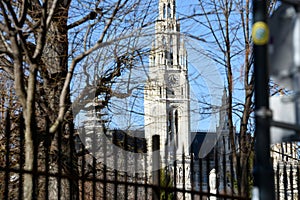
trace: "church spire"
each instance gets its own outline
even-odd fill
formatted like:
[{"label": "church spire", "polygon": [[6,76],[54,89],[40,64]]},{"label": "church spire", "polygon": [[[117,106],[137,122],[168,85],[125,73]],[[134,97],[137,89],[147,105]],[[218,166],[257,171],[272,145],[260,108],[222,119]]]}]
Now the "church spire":
[{"label": "church spire", "polygon": [[224,86],[222,100],[222,106],[226,106],[227,104],[227,90],[225,86]]},{"label": "church spire", "polygon": [[219,115],[219,124],[218,129],[223,130],[228,130],[228,103],[227,90],[225,86],[224,86],[222,98],[222,104],[220,108]]}]

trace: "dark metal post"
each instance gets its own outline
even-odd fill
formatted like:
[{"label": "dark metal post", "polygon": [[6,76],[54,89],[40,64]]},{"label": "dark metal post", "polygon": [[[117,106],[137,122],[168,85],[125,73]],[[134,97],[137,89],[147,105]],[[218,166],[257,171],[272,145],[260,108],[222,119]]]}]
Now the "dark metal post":
[{"label": "dark metal post", "polygon": [[254,188],[253,199],[266,200],[271,199],[275,199],[274,173],[273,170],[270,157],[270,128],[271,112],[269,109],[269,92],[268,53],[269,29],[267,23],[267,0],[253,0],[253,15],[254,21],[252,29],[252,35],[254,46],[254,56],[255,90],[255,120],[256,124],[255,141],[255,155],[254,180]]},{"label": "dark metal post", "polygon": [[159,186],[160,186],[160,148],[160,139],[159,135],[155,135],[153,136],[152,137],[152,175],[152,181],[153,185],[152,194],[152,199],[155,200],[159,200],[160,198]]}]

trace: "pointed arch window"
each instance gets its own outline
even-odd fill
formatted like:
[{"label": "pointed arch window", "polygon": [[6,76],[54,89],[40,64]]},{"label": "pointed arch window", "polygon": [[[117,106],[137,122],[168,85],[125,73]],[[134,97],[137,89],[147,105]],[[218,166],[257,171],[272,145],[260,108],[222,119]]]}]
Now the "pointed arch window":
[{"label": "pointed arch window", "polygon": [[162,87],[159,87],[160,93],[160,98],[162,98]]},{"label": "pointed arch window", "polygon": [[173,39],[171,35],[170,38],[170,57],[171,65],[173,65],[173,50],[174,46],[173,43]]},{"label": "pointed arch window", "polygon": [[172,131],[173,119],[173,114],[171,109],[168,114],[168,125],[167,123],[168,127],[168,133],[171,134],[172,134],[173,130]]},{"label": "pointed arch window", "polygon": [[168,3],[167,10],[168,19],[169,18],[171,18],[171,7],[170,3]]},{"label": "pointed arch window", "polygon": [[174,115],[175,113],[175,125],[174,123],[175,127],[175,133],[178,134],[179,128],[179,116],[178,111],[176,108]]},{"label": "pointed arch window", "polygon": [[162,36],[162,44],[164,48],[166,45],[166,41],[165,36]]},{"label": "pointed arch window", "polygon": [[177,108],[171,108],[168,113],[167,127],[168,129],[168,143],[172,143],[175,144],[176,148],[178,145],[178,141],[179,123],[179,112]]},{"label": "pointed arch window", "polygon": [[163,17],[165,20],[166,16],[166,6],[167,5],[163,4]]},{"label": "pointed arch window", "polygon": [[[176,5],[174,0],[173,5],[173,14],[175,15],[176,11],[175,6]],[[173,16],[173,17],[174,17],[174,16]]]},{"label": "pointed arch window", "polygon": [[169,38],[170,42],[169,40],[170,46],[170,52],[173,53],[173,38],[171,34],[170,36],[170,40]]}]

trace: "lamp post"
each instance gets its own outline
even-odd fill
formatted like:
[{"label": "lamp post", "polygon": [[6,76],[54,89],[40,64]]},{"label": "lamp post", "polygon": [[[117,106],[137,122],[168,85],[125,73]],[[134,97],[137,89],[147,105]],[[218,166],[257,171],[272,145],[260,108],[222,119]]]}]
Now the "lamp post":
[{"label": "lamp post", "polygon": [[269,107],[269,87],[268,58],[269,29],[267,23],[267,0],[253,0],[253,22],[252,33],[254,57],[255,94],[255,121],[256,125],[255,138],[255,156],[254,179],[253,199],[258,200],[268,200],[275,199],[274,173],[271,162],[270,155],[270,123],[272,116]]}]

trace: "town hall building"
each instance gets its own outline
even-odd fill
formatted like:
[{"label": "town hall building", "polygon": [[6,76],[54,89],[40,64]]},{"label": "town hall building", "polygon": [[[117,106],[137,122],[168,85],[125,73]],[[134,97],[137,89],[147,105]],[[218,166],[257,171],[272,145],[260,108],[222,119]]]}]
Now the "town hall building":
[{"label": "town hall building", "polygon": [[[135,171],[144,171],[147,178],[151,183],[151,175],[153,171],[152,164],[152,137],[159,134],[159,152],[162,170],[168,168],[172,177],[174,187],[188,191],[207,191],[214,188],[209,187],[209,179],[208,175],[216,162],[216,157],[214,157],[214,151],[224,152],[230,150],[229,143],[219,145],[217,141],[219,137],[224,141],[229,141],[229,132],[227,124],[227,92],[225,88],[222,97],[222,104],[219,115],[219,126],[216,128],[220,135],[215,132],[191,132],[190,101],[190,88],[188,74],[188,60],[187,50],[185,46],[184,38],[180,33],[180,25],[179,21],[176,17],[176,4],[175,0],[159,0],[158,9],[158,16],[155,25],[155,34],[149,57],[148,78],[145,83],[144,90],[144,130],[130,130],[139,134],[140,138],[132,137],[128,130],[113,130],[105,129],[105,123],[102,119],[98,119],[93,112],[84,123],[84,132],[83,136],[85,148],[91,152],[93,144],[106,144],[99,147],[93,155],[98,161],[114,167],[121,171],[125,171],[129,168]],[[204,142],[214,144],[215,148],[211,148],[204,155],[200,155],[200,149]],[[108,155],[124,155],[122,149],[133,152],[126,154],[127,157],[118,156],[118,162],[115,161],[116,157],[102,157],[103,151]],[[208,164],[199,162],[200,157],[207,157]],[[190,196],[187,192],[184,199],[190,199]],[[181,199],[184,197],[178,193],[177,199]],[[226,160],[230,161],[229,154],[227,154]],[[228,163],[227,163],[224,171],[228,170]],[[225,178],[219,177],[219,179],[224,182]],[[104,136],[98,133],[99,132],[105,132]],[[216,180],[211,181],[215,186]],[[134,169],[138,168],[142,170]]]},{"label": "town hall building", "polygon": [[190,117],[189,110],[190,106],[187,58],[187,53],[183,39],[180,34],[180,25],[176,18],[176,6],[174,0],[159,0],[159,14],[155,26],[155,39],[152,46],[149,58],[149,75],[144,90],[145,138],[150,138],[154,135],[160,135],[160,149],[163,155],[166,151],[173,156],[173,149],[166,149],[175,147],[177,153],[189,155],[190,137]]},{"label": "town hall building", "polygon": [[[159,12],[157,20],[155,24],[155,35],[151,50],[149,57],[149,70],[148,79],[145,85],[144,92],[144,123],[145,121],[144,133],[147,140],[147,146],[148,152],[152,150],[152,146],[151,139],[153,135],[159,135],[161,167],[168,167],[177,176],[172,178],[176,180],[175,187],[190,190],[208,190],[208,182],[207,177],[202,177],[197,172],[202,172],[209,174],[210,169],[206,166],[198,166],[199,150],[205,137],[209,139],[205,141],[217,144],[214,149],[209,149],[207,155],[211,157],[210,162],[215,163],[215,159],[212,155],[216,149],[220,152],[230,151],[229,140],[229,131],[227,123],[227,93],[225,87],[222,99],[222,104],[219,114],[219,126],[215,128],[219,134],[215,132],[210,133],[204,132],[191,132],[190,111],[190,89],[188,75],[188,65],[187,52],[183,37],[180,33],[180,24],[176,17],[176,4],[175,0],[159,0],[158,8]],[[151,162],[152,156],[148,157],[148,171],[151,171]],[[226,141],[224,145],[217,143],[219,136],[222,141]],[[225,170],[229,170],[229,162],[227,162]],[[185,155],[185,160],[183,164],[181,155]],[[174,170],[174,162],[179,161],[176,165]],[[185,199],[189,199],[190,195],[186,195]],[[229,161],[229,154],[227,154],[227,161]],[[190,161],[194,158],[196,162]]]}]

